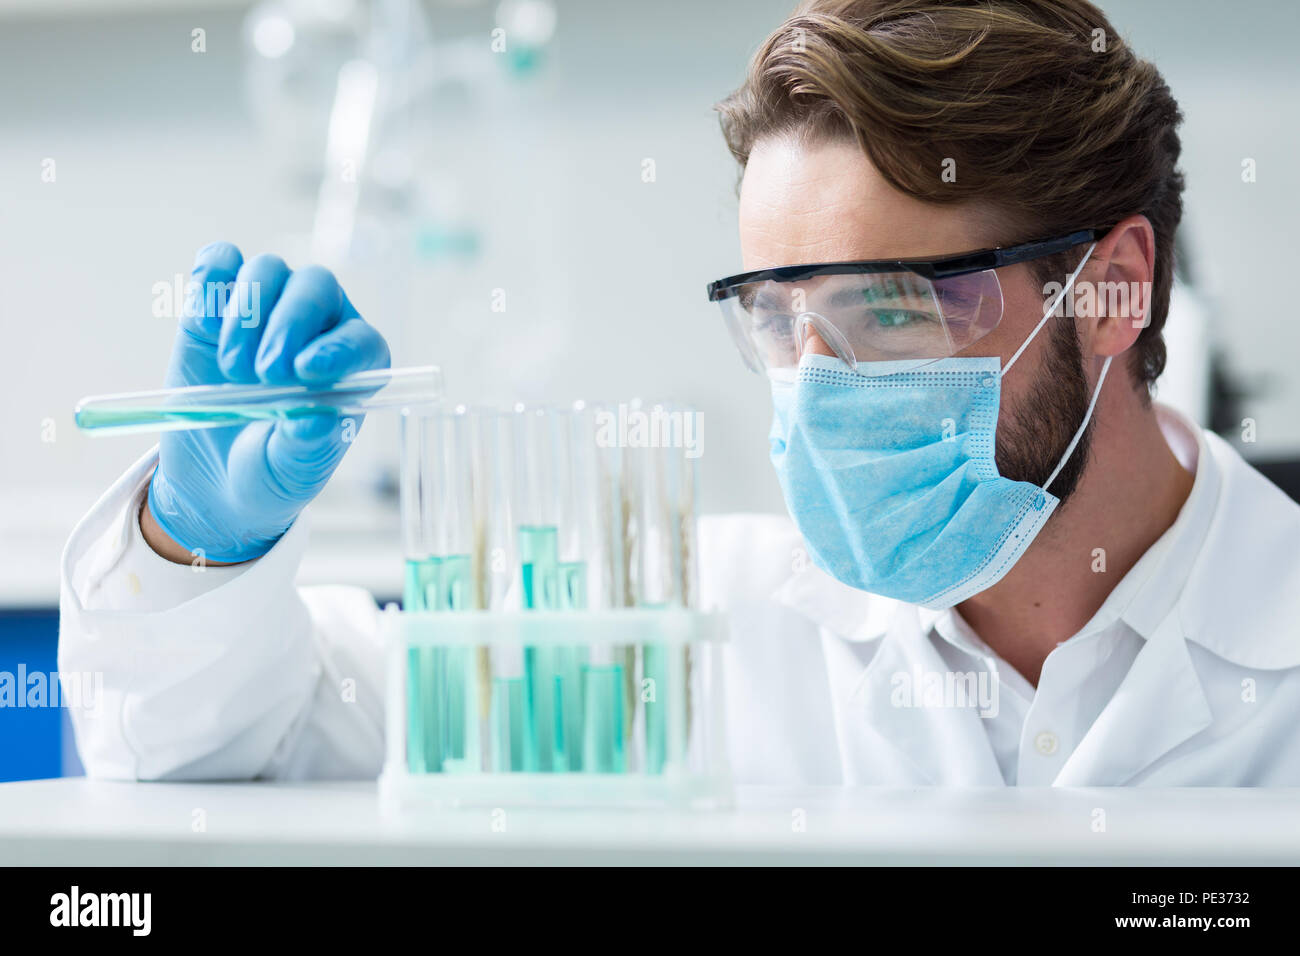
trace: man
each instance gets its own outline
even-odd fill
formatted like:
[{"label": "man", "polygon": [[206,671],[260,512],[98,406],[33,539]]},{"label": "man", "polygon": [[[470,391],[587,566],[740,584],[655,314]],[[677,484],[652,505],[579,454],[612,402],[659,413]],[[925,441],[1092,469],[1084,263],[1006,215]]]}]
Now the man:
[{"label": "man", "polygon": [[[823,0],[805,5],[759,49],[743,87],[720,105],[728,145],[743,167],[740,225],[745,272],[709,285],[746,360],[773,381],[772,454],[798,534],[783,519],[706,518],[701,543],[702,595],[730,611],[734,637],[727,661],[729,743],[736,776],[744,782],[1074,785],[1294,785],[1300,782],[1300,547],[1300,511],[1220,440],[1154,402],[1181,204],[1177,107],[1154,67],[1134,57],[1098,9],[1082,0]],[[357,588],[294,589],[305,532],[296,515],[326,482],[345,448],[336,428],[315,423],[174,434],[126,474],[73,533],[64,560],[61,668],[104,671],[108,719],[77,716],[78,745],[90,773],[131,778],[373,776],[382,762],[381,671],[374,600]],[[196,301],[180,323],[168,383],[323,380],[388,363],[387,349],[328,274],[215,244],[200,251],[193,275],[258,296],[260,324]],[[356,702],[341,700],[342,679],[358,681]],[[191,573],[198,550],[212,566]]]}]

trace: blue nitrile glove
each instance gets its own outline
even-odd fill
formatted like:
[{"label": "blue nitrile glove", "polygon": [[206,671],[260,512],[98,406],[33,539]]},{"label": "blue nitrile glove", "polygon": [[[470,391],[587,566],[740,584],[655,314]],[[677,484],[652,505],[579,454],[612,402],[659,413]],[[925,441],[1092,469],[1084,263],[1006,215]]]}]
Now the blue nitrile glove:
[{"label": "blue nitrile glove", "polygon": [[[263,255],[244,262],[238,248],[228,243],[212,243],[199,251],[191,277],[204,291],[188,298],[179,324],[166,379],[167,387],[224,383],[329,383],[349,373],[389,366],[389,350],[381,334],[361,318],[330,272],[317,266],[291,271],[279,257]],[[347,424],[334,416],[165,433],[161,438],[159,464],[151,480],[148,503],[153,518],[181,546],[213,562],[241,562],[264,554],[319,492],[337,467],[360,421]]]}]

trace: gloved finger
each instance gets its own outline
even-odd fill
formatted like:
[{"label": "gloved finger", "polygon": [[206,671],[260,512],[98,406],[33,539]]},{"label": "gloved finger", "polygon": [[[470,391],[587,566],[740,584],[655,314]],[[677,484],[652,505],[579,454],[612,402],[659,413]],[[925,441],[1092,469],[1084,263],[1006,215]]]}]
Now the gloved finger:
[{"label": "gloved finger", "polygon": [[289,422],[277,422],[266,441],[266,484],[268,492],[303,505],[309,501],[322,489],[349,447],[350,436],[355,436],[355,424],[326,414]]},{"label": "gloved finger", "polygon": [[216,346],[221,328],[222,308],[227,296],[227,291],[243,264],[243,257],[238,248],[231,243],[218,241],[204,246],[196,254],[188,290],[179,323],[181,327],[200,340]]},{"label": "gloved finger", "polygon": [[[241,536],[239,551],[261,553],[294,521],[300,510],[319,493],[335,470],[347,446],[336,439],[336,426],[311,437],[299,437],[284,432],[285,422],[254,422],[240,430],[230,447],[224,497],[240,504],[240,525],[251,530]],[[325,416],[322,421],[333,423],[333,417]]]},{"label": "gloved finger", "polygon": [[318,266],[309,266],[294,272],[289,278],[267,321],[258,349],[254,367],[259,381],[275,384],[286,384],[296,382],[294,362],[299,352],[321,333],[337,325],[342,315],[344,297],[338,282],[330,271]]},{"label": "gloved finger", "polygon": [[344,318],[340,324],[320,335],[307,344],[294,360],[294,369],[299,379],[305,382],[330,382],[355,372],[388,367],[391,361],[388,345],[378,330],[358,316]]},{"label": "gloved finger", "polygon": [[330,436],[332,440],[345,446],[349,445],[356,437],[364,420],[365,415],[334,415],[322,413],[301,418],[275,422],[275,428],[283,433],[283,438],[287,440],[284,448],[298,447],[292,442],[313,442]]},{"label": "gloved finger", "polygon": [[269,324],[269,319],[290,278],[290,270],[282,259],[275,255],[263,254],[250,259],[240,270],[223,312],[218,350],[218,360],[223,373],[231,382],[254,383],[259,381],[255,368],[260,343]]}]

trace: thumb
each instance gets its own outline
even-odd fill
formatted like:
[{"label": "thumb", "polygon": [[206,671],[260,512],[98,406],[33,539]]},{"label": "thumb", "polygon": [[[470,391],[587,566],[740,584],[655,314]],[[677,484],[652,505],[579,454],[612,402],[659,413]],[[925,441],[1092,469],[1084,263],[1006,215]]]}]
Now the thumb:
[{"label": "thumb", "polygon": [[318,493],[337,467],[359,427],[360,419],[356,416],[340,418],[327,414],[315,414],[300,419],[278,422],[266,441],[266,458],[269,481],[287,497],[306,503]]}]

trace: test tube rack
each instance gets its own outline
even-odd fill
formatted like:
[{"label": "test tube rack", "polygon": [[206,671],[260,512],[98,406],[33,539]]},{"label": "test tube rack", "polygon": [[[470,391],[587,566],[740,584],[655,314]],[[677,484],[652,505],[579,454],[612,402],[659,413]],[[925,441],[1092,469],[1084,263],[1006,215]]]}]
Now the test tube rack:
[{"label": "test tube rack", "polygon": [[[694,457],[673,443],[611,440],[615,409],[581,402],[567,407],[515,405],[511,410],[424,406],[403,411],[401,490],[405,560],[404,607],[391,606],[381,615],[387,651],[387,753],[379,785],[387,807],[478,805],[726,806],[732,794],[723,734],[722,649],[728,630],[723,616],[698,609]],[[692,412],[675,406],[634,403],[617,407],[620,423],[630,414],[681,425]]]},{"label": "test tube rack", "polygon": [[[387,754],[379,785],[386,806],[398,811],[421,807],[546,805],[716,808],[731,805],[731,785],[723,736],[721,653],[727,630],[724,616],[681,609],[437,613],[400,611],[392,605],[382,613],[387,659]],[[488,677],[482,661],[517,661],[526,654],[533,663],[516,677]],[[630,681],[622,668],[633,667]]]}]

